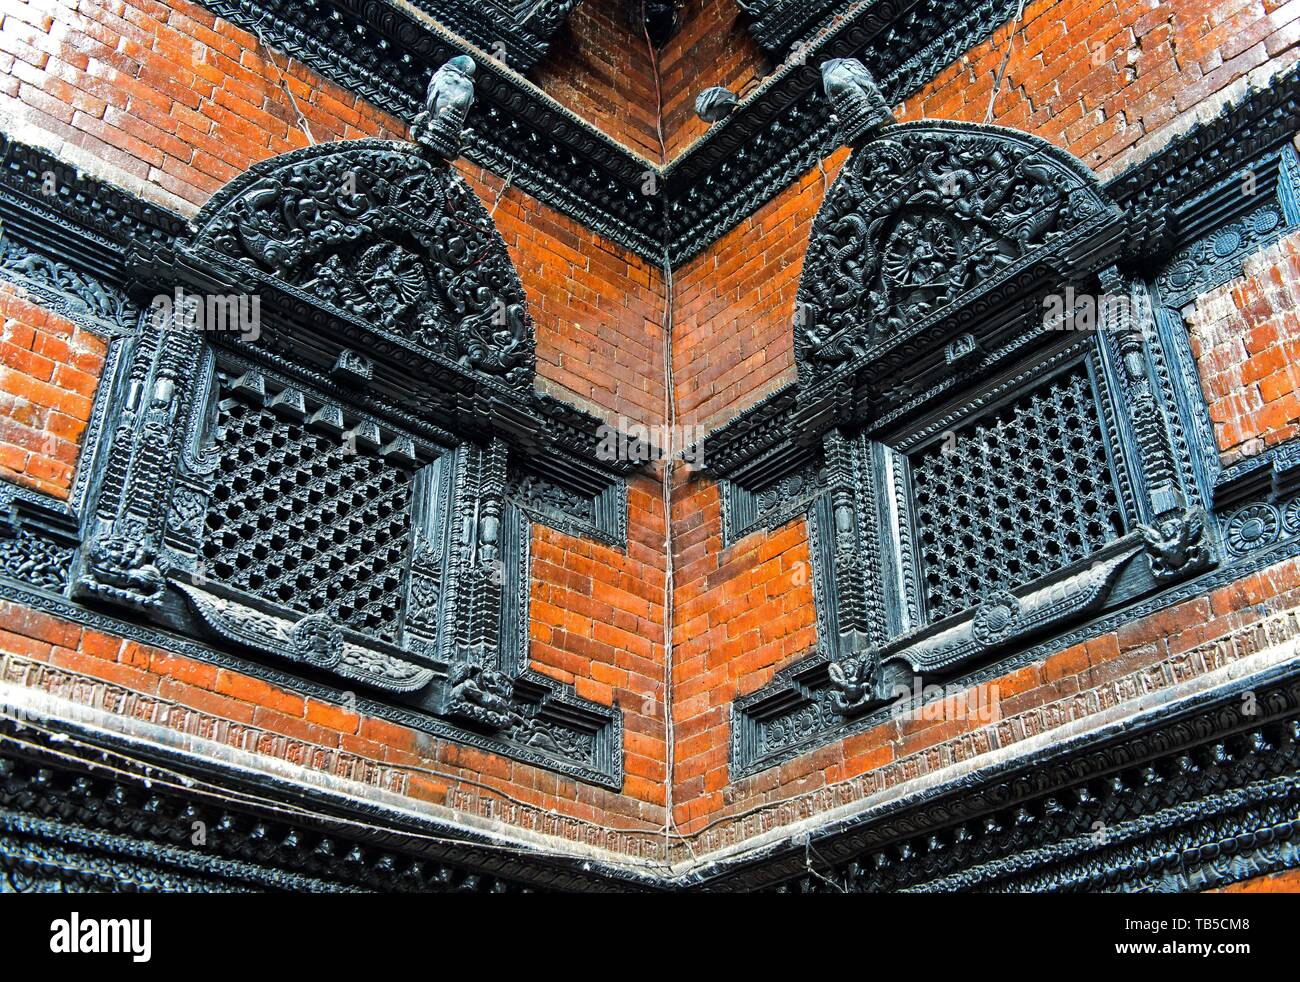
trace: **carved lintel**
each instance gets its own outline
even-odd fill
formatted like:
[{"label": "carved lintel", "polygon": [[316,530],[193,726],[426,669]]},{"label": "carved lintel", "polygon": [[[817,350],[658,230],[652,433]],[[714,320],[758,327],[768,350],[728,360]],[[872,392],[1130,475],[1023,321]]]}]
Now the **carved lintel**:
[{"label": "carved lintel", "polygon": [[327,671],[342,678],[392,692],[413,692],[429,684],[435,676],[432,669],[410,663],[392,654],[348,641],[338,624],[324,614],[305,615],[296,620],[270,613],[191,584],[176,583],[192,608],[214,633],[220,637],[260,652]]}]

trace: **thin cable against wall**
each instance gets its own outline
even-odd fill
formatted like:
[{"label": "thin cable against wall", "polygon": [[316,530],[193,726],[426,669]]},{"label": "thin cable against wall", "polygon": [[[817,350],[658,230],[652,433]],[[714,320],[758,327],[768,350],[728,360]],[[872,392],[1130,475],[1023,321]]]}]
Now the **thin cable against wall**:
[{"label": "thin cable against wall", "polygon": [[[267,44],[261,32],[260,25],[254,24],[253,29],[258,38],[260,46],[266,51],[266,56],[277,75],[279,87],[287,97],[293,110],[297,116],[299,124],[310,144],[314,146],[317,142],[312,133],[308,122],[301,110],[295,97],[287,85],[283,74],[274,58],[271,47]],[[286,53],[286,69],[288,66],[288,57]]]},{"label": "thin cable against wall", "polygon": [[[694,858],[694,852],[688,839],[677,830],[674,815],[674,780],[675,734],[672,699],[675,564],[672,513],[672,487],[676,454],[676,423],[677,413],[672,355],[674,283],[670,251],[671,236],[670,217],[666,205],[663,209],[663,266],[665,304],[664,323],[662,331],[665,447],[661,451],[662,469],[661,497],[665,523],[664,616],[663,640],[664,668],[662,701],[665,727],[665,792],[664,855],[669,858],[673,836],[685,844]],[[645,0],[641,2],[641,20],[651,64],[656,93],[656,131],[659,143],[661,165],[667,164],[667,150],[663,130],[663,110],[662,85],[657,57],[645,17]],[[658,182],[662,174],[656,178],[655,191],[661,193]]]},{"label": "thin cable against wall", "polygon": [[984,121],[985,125],[991,123],[993,118],[995,101],[1000,92],[1014,42],[1015,35],[1019,30],[1024,10],[1025,0],[1019,0],[1017,12],[1011,24],[1011,28],[1007,41],[1007,46],[997,74]]}]

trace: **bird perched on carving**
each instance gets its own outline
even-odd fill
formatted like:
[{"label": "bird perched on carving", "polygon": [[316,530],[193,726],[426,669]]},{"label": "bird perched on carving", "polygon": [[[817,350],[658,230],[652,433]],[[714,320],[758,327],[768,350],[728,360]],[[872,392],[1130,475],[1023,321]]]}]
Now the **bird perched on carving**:
[{"label": "bird perched on carving", "polygon": [[466,117],[475,99],[474,75],[477,68],[472,58],[462,55],[450,59],[433,74],[426,91],[425,108],[412,123],[413,139],[448,159],[459,156],[462,131]]},{"label": "bird perched on carving", "polygon": [[695,104],[696,113],[703,120],[710,123],[715,123],[727,117],[736,107],[738,100],[734,93],[723,87],[712,87],[704,90],[698,95]]},{"label": "bird perched on carving", "polygon": [[822,63],[823,90],[833,109],[833,114],[846,143],[857,144],[876,129],[895,122],[892,112],[872,77],[860,60],[851,58],[835,58]]}]

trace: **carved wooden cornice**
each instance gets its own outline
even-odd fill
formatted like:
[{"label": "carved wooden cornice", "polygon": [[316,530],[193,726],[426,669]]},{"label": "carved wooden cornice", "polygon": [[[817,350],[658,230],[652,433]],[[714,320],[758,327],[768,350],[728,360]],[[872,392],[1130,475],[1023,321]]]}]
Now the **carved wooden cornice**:
[{"label": "carved wooden cornice", "polygon": [[251,31],[384,110],[406,120],[413,118],[430,69],[453,55],[467,53],[478,60],[480,105],[469,119],[475,131],[465,156],[503,176],[513,173],[515,185],[655,264],[662,263],[666,249],[675,265],[702,250],[811,167],[824,155],[829,123],[816,97],[816,66],[825,58],[862,52],[895,100],[912,92],[1007,20],[1015,8],[1014,0],[989,0],[972,10],[932,0],[899,0],[854,6],[847,16],[799,50],[797,65],[783,65],[729,117],[666,170],[617,143],[527,82],[513,68],[494,60],[481,27],[460,37],[435,19],[460,7],[451,0],[423,0],[432,17],[413,7],[372,0],[207,0],[205,6],[235,25]]},{"label": "carved wooden cornice", "polygon": [[[1266,677],[1237,681],[1209,694],[1182,700],[1171,712],[1115,723],[1024,760],[1007,761],[828,823],[804,837],[783,837],[731,859],[703,859],[675,869],[595,854],[568,857],[510,843],[496,833],[373,803],[362,811],[367,829],[357,825],[357,804],[330,792],[296,785],[285,777],[251,774],[217,760],[203,760],[71,723],[61,724],[58,736],[0,719],[0,876],[102,891],[248,889],[509,892],[521,889],[593,892],[661,891],[1059,891],[1202,890],[1300,865],[1295,808],[1300,801],[1300,687],[1293,668],[1282,667]],[[196,821],[209,832],[203,847],[191,844]],[[300,807],[292,817],[281,806],[286,800]],[[276,806],[257,805],[269,793]]]}]

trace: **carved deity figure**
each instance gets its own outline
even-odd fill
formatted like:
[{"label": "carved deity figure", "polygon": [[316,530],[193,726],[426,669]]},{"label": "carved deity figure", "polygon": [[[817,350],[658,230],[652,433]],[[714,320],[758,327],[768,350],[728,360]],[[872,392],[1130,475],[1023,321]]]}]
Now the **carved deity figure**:
[{"label": "carved deity figure", "polygon": [[459,156],[465,119],[475,99],[474,77],[476,66],[472,58],[462,55],[451,59],[434,73],[426,90],[425,109],[416,118],[412,126],[412,139],[449,161]]}]

